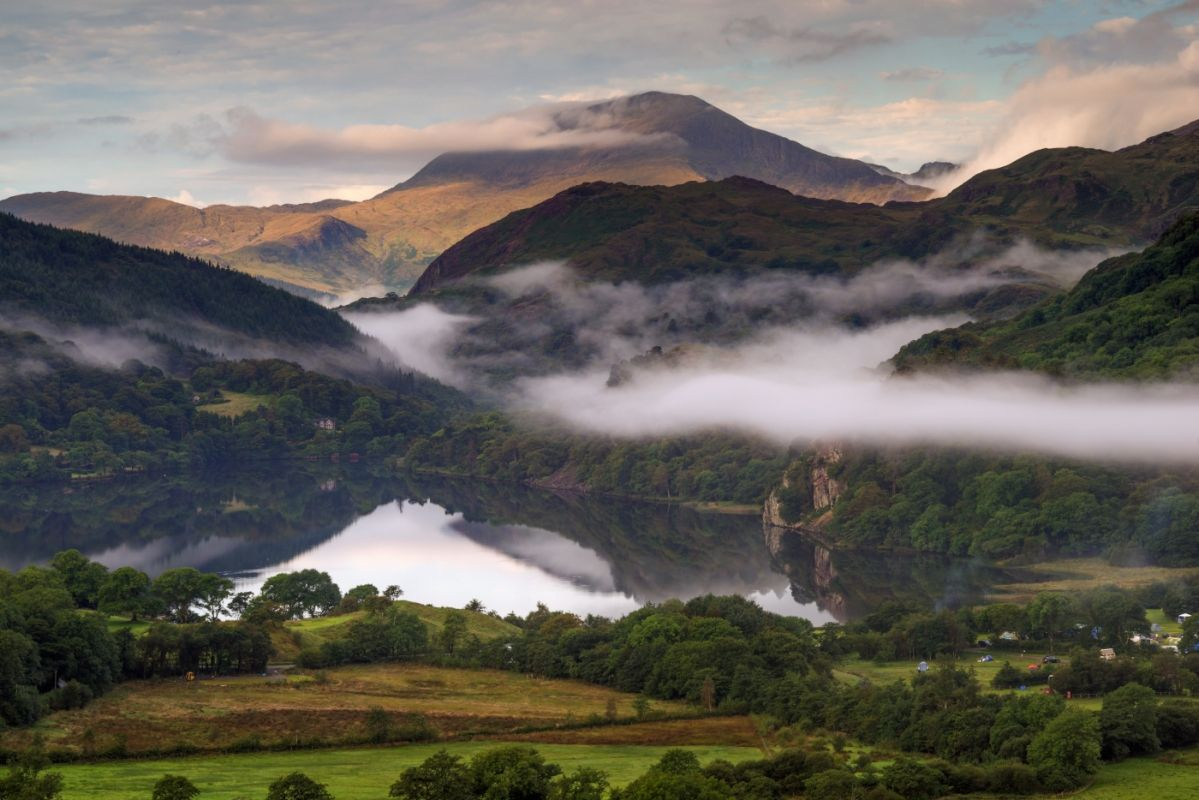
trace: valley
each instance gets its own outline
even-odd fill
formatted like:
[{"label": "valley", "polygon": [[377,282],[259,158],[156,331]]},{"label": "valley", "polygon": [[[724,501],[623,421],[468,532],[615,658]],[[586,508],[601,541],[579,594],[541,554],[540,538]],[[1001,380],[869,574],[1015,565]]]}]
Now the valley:
[{"label": "valley", "polygon": [[1178,0],[1125,4],[909,2],[684,4],[284,3],[148,4],[98,0],[0,9],[0,263],[0,800],[859,800],[1192,798],[1199,770],[1199,5]]}]

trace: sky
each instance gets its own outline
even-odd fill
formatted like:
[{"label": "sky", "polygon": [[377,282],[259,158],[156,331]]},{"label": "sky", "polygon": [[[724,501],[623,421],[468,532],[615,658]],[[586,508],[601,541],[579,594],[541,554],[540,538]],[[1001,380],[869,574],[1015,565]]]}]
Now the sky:
[{"label": "sky", "polygon": [[486,149],[516,138],[540,135],[531,107],[609,97],[652,89],[695,94],[752,124],[825,151],[912,170],[927,160],[948,159],[982,168],[1001,165],[1037,147],[1075,144],[1114,149],[1199,117],[1199,0],[690,0],[682,3],[621,0],[470,2],[463,0],[46,0],[40,3],[0,0],[0,196],[47,190],[153,195],[195,204],[304,202],[327,197],[362,199],[400,182],[444,148]]}]

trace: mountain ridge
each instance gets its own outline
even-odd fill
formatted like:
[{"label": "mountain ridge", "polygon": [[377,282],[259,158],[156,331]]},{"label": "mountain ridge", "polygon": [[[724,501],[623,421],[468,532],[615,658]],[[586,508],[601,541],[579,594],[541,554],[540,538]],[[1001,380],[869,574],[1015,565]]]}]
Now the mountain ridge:
[{"label": "mountain ridge", "polygon": [[[440,154],[409,179],[361,203],[333,200],[266,207],[215,205],[199,209],[159,198],[87,195],[70,192],[49,192],[20,195],[0,201],[0,209],[33,221],[105,235],[123,242],[206,257],[301,293],[334,295],[369,284],[405,289],[433,259],[464,236],[519,209],[534,205],[576,184],[598,180],[644,185],[673,185],[745,174],[815,196],[875,202],[925,197],[930,191],[879,173],[862,162],[826,155],[780,136],[753,128],[697,97],[651,92],[620,99],[571,107],[554,112],[554,124],[560,131],[583,130],[620,134],[627,140],[618,145]],[[348,228],[314,219],[323,216],[343,222]]]},{"label": "mountain ridge", "polygon": [[[1113,152],[1082,148],[1038,150],[1006,166],[978,174],[942,198],[921,202],[892,202],[878,206],[792,196],[779,188],[739,178],[669,187],[637,187],[594,183],[575,187],[470,234],[433,261],[411,290],[422,296],[465,278],[543,260],[569,260],[579,271],[609,280],[671,278],[677,271],[789,269],[850,272],[886,257],[922,258],[980,235],[1000,243],[1023,239],[1050,248],[1131,246],[1151,241],[1189,209],[1199,209],[1199,127],[1199,122]],[[755,194],[759,208],[751,208],[742,196]],[[647,258],[657,266],[647,271]]]}]

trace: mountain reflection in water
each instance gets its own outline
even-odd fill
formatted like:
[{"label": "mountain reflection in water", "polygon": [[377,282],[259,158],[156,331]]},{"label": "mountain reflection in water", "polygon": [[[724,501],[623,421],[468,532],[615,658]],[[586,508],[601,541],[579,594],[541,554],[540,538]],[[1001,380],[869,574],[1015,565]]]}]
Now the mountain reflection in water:
[{"label": "mountain reflection in water", "polygon": [[959,566],[856,553],[822,553],[793,536],[771,556],[757,517],[713,514],[678,506],[535,490],[524,487],[422,476],[379,475],[359,466],[229,472],[83,484],[9,487],[0,491],[0,567],[11,570],[46,561],[57,551],[72,547],[111,567],[130,565],[155,575],[174,567],[188,566],[233,575],[240,591],[257,589],[273,573],[309,568],[327,571],[344,590],[363,583],[400,586],[410,600],[460,608],[473,598],[500,612],[527,613],[539,603],[580,614],[620,615],[647,603],[707,594],[743,594],[773,612],[806,617],[817,624],[864,614],[879,602],[899,596],[937,603],[947,596],[970,597],[995,574],[963,573]]}]

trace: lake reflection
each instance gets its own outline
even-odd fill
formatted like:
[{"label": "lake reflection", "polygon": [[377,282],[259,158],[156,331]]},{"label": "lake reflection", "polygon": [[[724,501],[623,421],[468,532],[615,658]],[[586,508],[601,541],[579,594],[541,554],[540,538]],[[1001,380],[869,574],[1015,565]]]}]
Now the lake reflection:
[{"label": "lake reflection", "polygon": [[401,585],[407,598],[424,603],[459,607],[476,598],[492,610],[525,614],[539,603],[581,614],[621,615],[650,602],[709,593],[746,595],[772,611],[809,618],[819,624],[832,618],[814,601],[796,602],[789,579],[770,562],[757,518],[706,514],[683,508],[442,479],[370,475],[366,470],[209,475],[203,479],[134,480],[64,487],[25,487],[0,494],[0,507],[6,520],[0,533],[0,566],[9,569],[44,561],[61,548],[74,547],[110,567],[132,565],[153,575],[180,565],[234,575],[239,591],[256,589],[272,574],[306,568],[327,571],[344,590],[362,583]]}]

